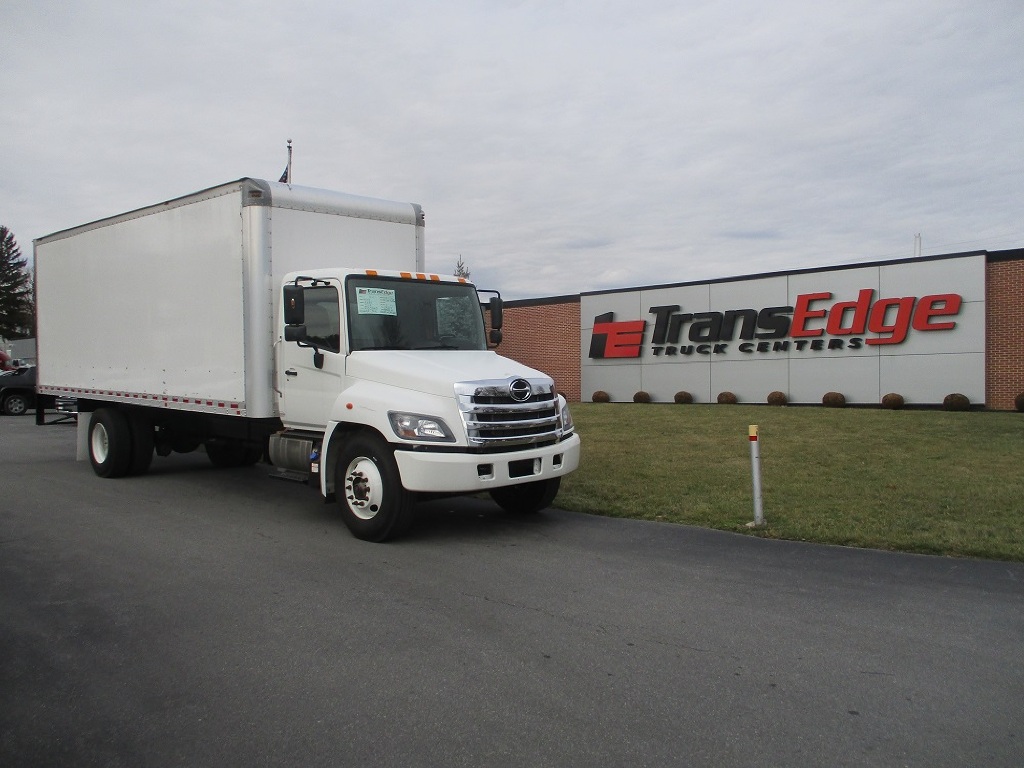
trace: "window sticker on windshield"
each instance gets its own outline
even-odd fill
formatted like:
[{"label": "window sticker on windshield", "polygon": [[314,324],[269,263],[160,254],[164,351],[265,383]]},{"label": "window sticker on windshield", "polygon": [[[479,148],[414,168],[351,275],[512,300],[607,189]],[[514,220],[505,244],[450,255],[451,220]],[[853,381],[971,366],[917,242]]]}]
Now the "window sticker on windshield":
[{"label": "window sticker on windshield", "polygon": [[395,290],[369,287],[356,287],[357,309],[359,315],[386,315],[397,316],[396,295]]}]

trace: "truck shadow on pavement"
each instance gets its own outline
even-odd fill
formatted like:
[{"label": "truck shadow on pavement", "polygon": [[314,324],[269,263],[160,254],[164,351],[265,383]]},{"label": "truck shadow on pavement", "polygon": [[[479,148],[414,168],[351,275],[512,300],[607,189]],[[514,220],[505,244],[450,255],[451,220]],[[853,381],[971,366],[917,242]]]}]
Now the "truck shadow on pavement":
[{"label": "truck shadow on pavement", "polygon": [[[177,485],[179,477],[188,486],[177,490],[186,497],[229,493],[240,505],[265,509],[267,517],[276,509],[335,527],[340,535],[349,536],[336,502],[324,502],[314,487],[300,488],[303,484],[274,477],[272,465],[261,463],[249,467],[221,468],[213,466],[201,451],[155,459],[146,475],[126,479],[130,483],[142,486],[161,486],[169,481]],[[393,543],[491,539],[500,540],[503,536],[518,537],[548,532],[560,523],[545,511],[526,515],[513,514],[505,511],[485,495],[425,499],[416,505],[412,524],[407,532]]]},{"label": "truck shadow on pavement", "polygon": [[535,514],[521,515],[507,512],[486,497],[468,496],[425,501],[417,505],[414,522],[402,540],[419,541],[466,539],[500,539],[505,534],[519,537],[525,534],[534,535],[549,531],[558,526],[558,522],[544,511]]}]

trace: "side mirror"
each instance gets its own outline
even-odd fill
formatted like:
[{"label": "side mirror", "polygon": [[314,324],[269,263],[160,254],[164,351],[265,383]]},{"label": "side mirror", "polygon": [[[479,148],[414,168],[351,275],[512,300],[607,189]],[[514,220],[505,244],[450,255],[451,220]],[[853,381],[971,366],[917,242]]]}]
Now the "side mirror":
[{"label": "side mirror", "polygon": [[490,339],[490,343],[497,345],[501,343],[503,338],[502,333],[500,329],[492,329],[489,335]]},{"label": "side mirror", "polygon": [[[288,284],[283,287],[284,311],[284,322],[286,326],[301,326],[305,324],[304,313],[304,287],[293,284]],[[287,340],[287,329],[286,331],[286,341]]]},{"label": "side mirror", "polygon": [[502,315],[503,311],[503,304],[502,299],[498,296],[494,296],[489,301],[489,309],[491,316],[491,328],[496,330],[501,329],[503,323],[503,319]]},{"label": "side mirror", "polygon": [[305,325],[286,325],[284,329],[284,340],[287,342],[302,342],[306,340],[307,336],[307,329]]}]

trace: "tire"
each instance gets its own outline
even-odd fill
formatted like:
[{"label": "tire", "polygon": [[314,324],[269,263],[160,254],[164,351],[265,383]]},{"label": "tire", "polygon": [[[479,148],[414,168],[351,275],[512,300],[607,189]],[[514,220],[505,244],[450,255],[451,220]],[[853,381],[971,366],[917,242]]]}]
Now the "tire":
[{"label": "tire", "polygon": [[132,463],[133,452],[131,427],[125,414],[119,410],[111,408],[100,408],[93,413],[90,422],[88,434],[88,445],[90,461],[96,474],[101,477],[108,478],[122,477],[128,473]]},{"label": "tire", "polygon": [[256,463],[262,458],[264,451],[262,445],[239,440],[225,439],[209,440],[205,445],[207,454],[214,465],[219,468],[235,468],[243,466],[251,466]]},{"label": "tire", "polygon": [[21,393],[15,393],[7,396],[3,402],[3,413],[10,416],[20,416],[25,414],[28,410],[30,406],[28,396]]},{"label": "tire", "polygon": [[335,467],[335,484],[336,496],[345,524],[357,539],[374,542],[381,542],[398,537],[407,530],[413,515],[415,496],[403,487],[393,453],[385,441],[375,436],[364,434],[357,434],[346,441],[338,452]]},{"label": "tire", "polygon": [[491,498],[507,512],[515,514],[532,514],[540,511],[550,506],[557,494],[560,486],[560,477],[499,488],[490,491]]},{"label": "tire", "polygon": [[135,415],[130,418],[130,424],[132,443],[132,454],[128,474],[133,475],[142,475],[149,471],[153,458],[155,445],[155,431],[153,426],[143,415]]},{"label": "tire", "polygon": [[242,466],[245,455],[245,447],[240,441],[232,440],[212,440],[205,443],[206,451],[211,462],[217,468],[234,468]]},{"label": "tire", "polygon": [[243,443],[243,454],[241,462],[241,466],[251,466],[261,461],[266,453],[266,449],[262,443]]},{"label": "tire", "polygon": [[170,441],[170,451],[177,453],[185,454],[193,452],[199,449],[202,444],[202,440],[197,437],[190,435],[181,435],[175,434]]}]

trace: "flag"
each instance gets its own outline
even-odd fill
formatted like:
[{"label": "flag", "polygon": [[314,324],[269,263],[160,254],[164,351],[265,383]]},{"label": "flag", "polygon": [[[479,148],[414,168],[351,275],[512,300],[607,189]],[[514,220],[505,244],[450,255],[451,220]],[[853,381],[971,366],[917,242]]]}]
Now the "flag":
[{"label": "flag", "polygon": [[279,180],[280,183],[291,184],[292,174],[292,139],[287,139],[287,147],[288,159],[286,167]]}]

